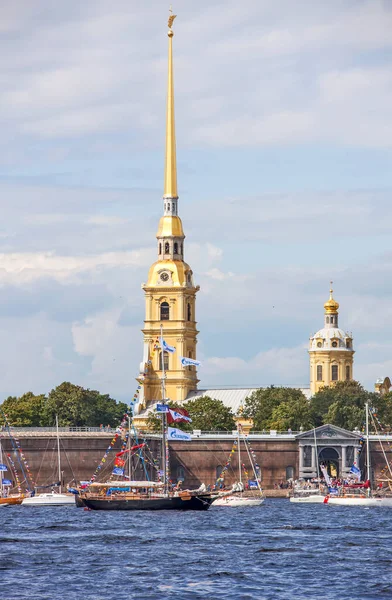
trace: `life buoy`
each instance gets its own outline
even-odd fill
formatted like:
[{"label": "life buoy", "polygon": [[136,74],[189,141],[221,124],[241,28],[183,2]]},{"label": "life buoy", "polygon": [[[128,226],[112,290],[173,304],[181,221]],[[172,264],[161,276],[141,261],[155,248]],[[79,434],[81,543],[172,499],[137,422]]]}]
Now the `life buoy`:
[{"label": "life buoy", "polygon": [[326,495],[323,501],[323,503],[327,504],[329,500],[329,496],[330,497],[328,494],[327,497]]}]

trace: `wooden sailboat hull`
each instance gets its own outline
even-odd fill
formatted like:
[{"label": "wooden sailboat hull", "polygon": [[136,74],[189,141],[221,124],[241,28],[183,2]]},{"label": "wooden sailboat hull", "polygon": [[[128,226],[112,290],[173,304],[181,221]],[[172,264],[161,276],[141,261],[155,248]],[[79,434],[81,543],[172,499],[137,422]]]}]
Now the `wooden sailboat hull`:
[{"label": "wooden sailboat hull", "polygon": [[9,496],[11,497],[0,498],[0,506],[18,505],[22,503],[23,497],[21,496]]},{"label": "wooden sailboat hull", "polygon": [[204,495],[191,496],[188,500],[180,497],[156,498],[131,499],[107,498],[90,498],[80,497],[79,499],[85,507],[95,510],[117,511],[124,510],[195,510],[202,511],[208,509],[216,496]]}]

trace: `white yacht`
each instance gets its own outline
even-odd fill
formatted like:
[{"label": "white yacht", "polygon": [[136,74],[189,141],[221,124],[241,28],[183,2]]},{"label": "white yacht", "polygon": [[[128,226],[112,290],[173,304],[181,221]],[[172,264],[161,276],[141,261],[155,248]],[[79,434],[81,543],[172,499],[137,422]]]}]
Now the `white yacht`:
[{"label": "white yacht", "polygon": [[62,475],[61,466],[61,462],[60,445],[58,423],[58,417],[56,417],[57,452],[58,458],[58,472],[59,484],[58,491],[54,491],[36,494],[32,496],[24,498],[22,502],[22,506],[51,506],[72,505],[76,506],[74,494],[66,494],[62,493],[61,484]]},{"label": "white yacht", "polygon": [[43,493],[35,495],[30,497],[24,498],[22,502],[22,506],[50,506],[71,505],[75,505],[75,497],[73,494],[68,495],[63,493],[58,493],[53,491],[49,493]]}]

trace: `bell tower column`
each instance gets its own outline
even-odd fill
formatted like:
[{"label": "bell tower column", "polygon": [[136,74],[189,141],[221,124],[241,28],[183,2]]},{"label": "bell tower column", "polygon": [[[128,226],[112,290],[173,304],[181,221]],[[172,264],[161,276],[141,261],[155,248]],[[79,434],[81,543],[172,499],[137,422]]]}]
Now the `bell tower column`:
[{"label": "bell tower column", "polygon": [[[195,367],[183,367],[180,360],[181,356],[196,359],[197,334],[195,309],[196,303],[196,294],[199,289],[195,284],[191,267],[184,260],[184,244],[185,238],[178,208],[177,173],[174,98],[173,55],[173,23],[176,16],[170,11],[168,23],[168,63],[165,154],[163,212],[158,225],[157,242],[158,260],[150,267],[147,282],[141,286],[145,293],[146,305],[144,328],[144,347],[148,349],[149,358],[144,366],[144,373],[140,378],[143,385],[143,409],[161,398],[161,388],[162,364],[159,342],[161,324],[164,341],[176,351],[172,353],[164,352],[164,361],[166,380],[166,397],[179,402],[184,401],[190,391],[197,389],[198,378]],[[154,345],[159,346],[154,352]]]}]

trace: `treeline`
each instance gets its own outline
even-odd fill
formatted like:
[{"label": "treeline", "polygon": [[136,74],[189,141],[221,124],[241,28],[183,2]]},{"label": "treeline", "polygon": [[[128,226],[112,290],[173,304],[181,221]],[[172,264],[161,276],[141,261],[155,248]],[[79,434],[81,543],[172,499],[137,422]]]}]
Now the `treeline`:
[{"label": "treeline", "polygon": [[71,426],[75,427],[108,425],[115,426],[120,422],[123,415],[127,409],[127,405],[95,390],[86,389],[68,382],[63,382],[47,395],[43,394],[37,395],[29,392],[19,397],[10,396],[2,403],[1,407],[10,424],[15,427],[44,427],[53,426],[57,414],[59,421],[59,426]]},{"label": "treeline", "polygon": [[[242,416],[253,420],[253,431],[263,431],[267,432],[271,430],[286,431],[290,429],[294,431],[307,430],[329,423],[348,430],[361,429],[364,425],[366,401],[374,409],[379,420],[387,430],[392,428],[392,393],[381,395],[366,391],[357,381],[339,382],[331,387],[325,387],[309,400],[304,395],[300,389],[273,386],[255,391],[246,399],[242,408]],[[232,431],[236,426],[234,413],[220,401],[205,396],[196,400],[187,402],[185,406],[192,420],[192,424],[182,423],[177,426],[184,430],[199,429],[209,431]],[[161,420],[155,414],[151,414],[148,425],[150,429],[159,431]],[[179,406],[175,403],[170,403],[174,409]]]},{"label": "treeline", "polygon": [[[245,401],[242,411],[242,417],[253,419],[253,431],[267,431],[271,430],[286,431],[290,429],[294,431],[307,430],[328,423],[350,430],[363,427],[364,419],[364,410],[366,401],[374,409],[379,420],[387,430],[392,429],[392,393],[381,395],[366,391],[357,381],[346,381],[322,389],[309,401],[300,390],[286,387],[270,387],[253,392]],[[1,406],[12,426],[35,427],[53,426],[57,414],[60,426],[117,426],[127,409],[127,405],[95,390],[86,389],[68,382],[65,382],[55,388],[47,395],[35,395],[29,392],[19,397],[8,397]],[[191,424],[181,423],[180,427],[184,430],[199,429],[205,431],[230,431],[236,428],[235,417],[231,409],[218,400],[206,396],[195,400],[187,402],[185,406],[192,420]],[[149,428],[155,430],[160,429],[160,419],[152,413],[149,419]],[[179,407],[176,403],[170,402],[173,408]]]},{"label": "treeline", "polygon": [[245,400],[243,415],[254,420],[253,430],[260,431],[273,429],[282,431],[290,429],[294,431],[306,430],[329,423],[348,430],[361,429],[364,423],[366,401],[373,408],[379,420],[387,430],[392,426],[392,394],[388,393],[382,396],[373,392],[368,392],[356,381],[337,382],[334,386],[323,388],[308,401],[299,389],[271,387],[258,390]]}]

